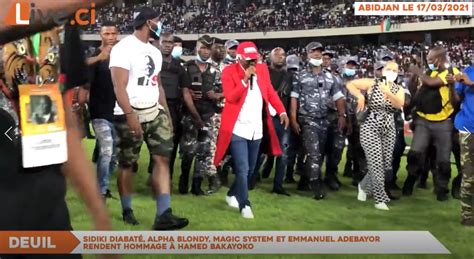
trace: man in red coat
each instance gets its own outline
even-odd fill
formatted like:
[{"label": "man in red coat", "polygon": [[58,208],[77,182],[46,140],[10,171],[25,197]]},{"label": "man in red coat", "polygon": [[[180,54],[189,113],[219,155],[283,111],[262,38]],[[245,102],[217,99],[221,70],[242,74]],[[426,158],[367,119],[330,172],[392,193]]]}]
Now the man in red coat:
[{"label": "man in red coat", "polygon": [[254,170],[258,155],[260,144],[263,137],[268,138],[269,147],[268,151],[272,155],[281,155],[280,146],[270,113],[269,106],[270,104],[280,117],[280,121],[286,129],[290,123],[282,102],[271,84],[268,68],[265,64],[257,64],[259,54],[254,42],[242,42],[237,48],[238,63],[227,66],[222,73],[222,81],[225,100],[225,106],[222,113],[222,121],[219,133],[214,161],[215,165],[219,165],[228,147],[233,159],[233,167],[236,177],[227,194],[226,200],[229,206],[239,208],[243,218],[254,218],[248,198],[248,180]]}]

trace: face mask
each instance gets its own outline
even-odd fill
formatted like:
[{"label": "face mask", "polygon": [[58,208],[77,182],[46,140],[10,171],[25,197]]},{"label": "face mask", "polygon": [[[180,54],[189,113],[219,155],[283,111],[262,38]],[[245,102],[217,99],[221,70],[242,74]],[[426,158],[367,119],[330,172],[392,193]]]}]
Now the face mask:
[{"label": "face mask", "polygon": [[391,71],[383,71],[382,74],[385,78],[386,76],[387,81],[391,82],[395,82],[398,76],[398,73]]},{"label": "face mask", "polygon": [[344,74],[348,77],[351,77],[355,75],[356,74],[356,70],[354,69],[345,68],[344,70]]},{"label": "face mask", "polygon": [[157,26],[155,30],[153,30],[149,25],[149,28],[153,33],[152,32],[151,37],[155,39],[159,39],[161,32],[162,28],[162,24],[160,20],[158,23],[152,22],[153,23],[157,25],[155,26]]},{"label": "face mask", "polygon": [[233,58],[228,54],[227,53],[226,59],[233,61],[237,60],[235,59],[237,58]]},{"label": "face mask", "polygon": [[310,58],[309,63],[313,66],[317,67],[321,66],[323,62],[322,59],[316,59]]},{"label": "face mask", "polygon": [[175,46],[175,48],[174,46],[171,54],[173,58],[177,58],[181,57],[181,56],[183,52],[183,51],[182,47],[178,46]]},{"label": "face mask", "polygon": [[434,64],[428,64],[429,69],[433,71],[437,70],[437,69]]},{"label": "face mask", "polygon": [[199,54],[196,56],[196,60],[201,63],[206,63],[209,59],[209,58],[204,60],[204,58],[203,60]]}]

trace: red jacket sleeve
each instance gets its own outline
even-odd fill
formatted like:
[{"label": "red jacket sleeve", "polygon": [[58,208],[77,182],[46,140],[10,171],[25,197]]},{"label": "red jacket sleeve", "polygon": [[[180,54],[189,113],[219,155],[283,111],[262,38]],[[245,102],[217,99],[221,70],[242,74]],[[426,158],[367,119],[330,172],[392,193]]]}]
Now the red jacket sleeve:
[{"label": "red jacket sleeve", "polygon": [[225,68],[222,73],[222,84],[224,95],[226,102],[233,103],[238,103],[242,97],[246,89],[239,80],[236,84],[235,79],[237,75],[233,74],[235,73],[235,68],[231,65]]},{"label": "red jacket sleeve", "polygon": [[266,65],[263,65],[262,68],[265,78],[265,82],[268,82],[267,87],[266,85],[267,91],[268,101],[276,111],[279,115],[286,112],[286,111],[282,102],[280,98],[271,83],[271,81],[268,68]]}]

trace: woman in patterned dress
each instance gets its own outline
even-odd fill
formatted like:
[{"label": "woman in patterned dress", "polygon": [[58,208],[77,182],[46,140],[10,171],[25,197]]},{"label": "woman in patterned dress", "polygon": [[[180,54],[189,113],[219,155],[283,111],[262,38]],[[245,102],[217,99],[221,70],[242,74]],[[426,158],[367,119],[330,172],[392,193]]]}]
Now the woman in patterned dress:
[{"label": "woman in patterned dress", "polygon": [[[394,117],[394,112],[398,109],[402,109],[404,102],[404,92],[403,87],[395,83],[399,70],[398,65],[394,62],[389,62],[384,66],[381,79],[372,79],[366,78],[354,80],[347,84],[348,89],[357,99],[358,104],[357,108],[357,112],[362,112],[367,104],[368,114],[361,126],[360,140],[366,156],[368,165],[368,173],[361,182],[358,187],[358,200],[365,201],[368,195],[372,195],[375,200],[375,208],[383,210],[389,210],[387,204],[390,200],[385,190],[384,185],[385,174],[390,175],[392,168],[392,157],[395,141],[396,133]],[[367,92],[367,103],[365,98],[361,91]]]}]

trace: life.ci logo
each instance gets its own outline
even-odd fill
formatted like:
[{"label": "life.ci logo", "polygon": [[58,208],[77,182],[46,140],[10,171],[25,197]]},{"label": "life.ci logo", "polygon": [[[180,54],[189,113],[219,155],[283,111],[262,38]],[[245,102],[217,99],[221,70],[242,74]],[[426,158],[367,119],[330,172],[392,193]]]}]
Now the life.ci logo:
[{"label": "life.ci logo", "polygon": [[90,8],[82,8],[77,10],[72,17],[67,15],[69,14],[64,11],[44,11],[37,7],[34,0],[12,0],[10,5],[6,7],[7,11],[4,21],[5,25],[22,26],[26,26],[30,25],[30,21],[38,21],[41,23],[48,23],[52,21],[58,25],[64,24],[68,22],[72,25],[79,25],[83,26],[88,25],[95,24],[96,11],[94,2],[90,1]]}]

